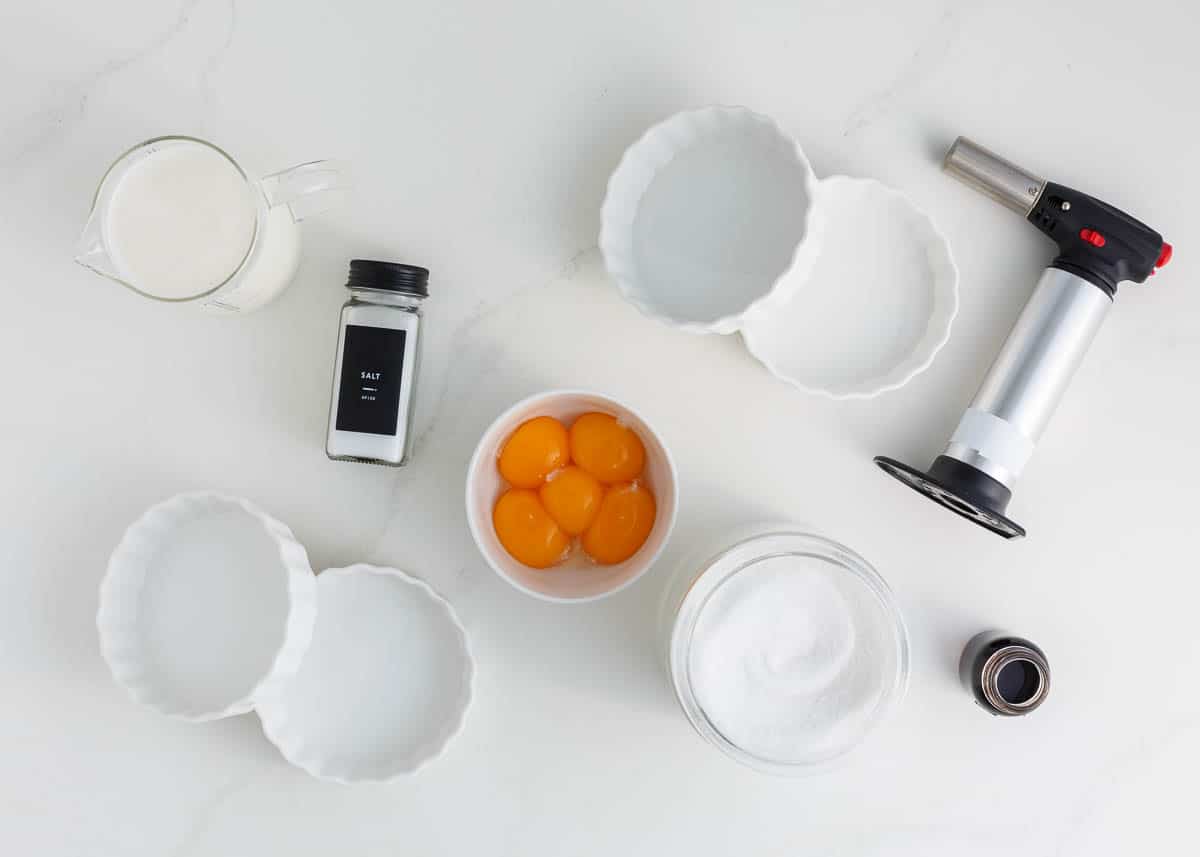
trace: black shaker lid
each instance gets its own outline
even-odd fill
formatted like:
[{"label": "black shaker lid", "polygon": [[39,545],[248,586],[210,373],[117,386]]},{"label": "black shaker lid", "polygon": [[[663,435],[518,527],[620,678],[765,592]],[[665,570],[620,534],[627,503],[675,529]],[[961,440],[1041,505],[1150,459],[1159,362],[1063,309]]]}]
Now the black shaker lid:
[{"label": "black shaker lid", "polygon": [[351,289],[367,289],[400,293],[422,298],[427,297],[429,270],[422,267],[398,263],[360,259],[350,261],[349,277],[346,286]]}]

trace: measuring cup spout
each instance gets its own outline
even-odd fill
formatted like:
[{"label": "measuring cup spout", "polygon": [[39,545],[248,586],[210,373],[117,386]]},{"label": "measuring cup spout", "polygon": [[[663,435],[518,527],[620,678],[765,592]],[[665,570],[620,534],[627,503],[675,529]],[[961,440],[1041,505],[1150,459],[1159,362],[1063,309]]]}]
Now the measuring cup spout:
[{"label": "measuring cup spout", "polygon": [[120,280],[117,267],[105,243],[97,214],[93,211],[76,245],[74,260],[82,266],[111,279]]}]

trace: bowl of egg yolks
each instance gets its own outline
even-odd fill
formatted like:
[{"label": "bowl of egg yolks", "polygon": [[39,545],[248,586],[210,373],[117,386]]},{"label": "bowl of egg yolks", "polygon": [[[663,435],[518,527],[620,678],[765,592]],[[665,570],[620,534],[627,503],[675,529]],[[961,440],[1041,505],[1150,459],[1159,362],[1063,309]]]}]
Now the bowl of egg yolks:
[{"label": "bowl of egg yolks", "polygon": [[466,506],[469,528],[484,558],[500,576],[524,593],[553,602],[584,602],[608,596],[628,586],[646,572],[663,551],[675,522],[677,507],[677,474],[667,446],[636,412],[606,395],[585,391],[566,390],[541,393],[518,402],[496,419],[484,433],[469,464],[466,485]]}]

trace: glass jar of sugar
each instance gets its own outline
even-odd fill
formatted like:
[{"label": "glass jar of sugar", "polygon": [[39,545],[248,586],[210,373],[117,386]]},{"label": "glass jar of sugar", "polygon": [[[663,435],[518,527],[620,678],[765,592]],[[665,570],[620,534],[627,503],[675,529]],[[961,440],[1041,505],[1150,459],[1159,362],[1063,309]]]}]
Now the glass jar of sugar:
[{"label": "glass jar of sugar", "polygon": [[411,453],[415,391],[419,360],[422,318],[421,303],[426,299],[429,271],[423,267],[381,261],[351,260],[347,285],[351,295],[341,312],[329,418],[326,451],[330,459],[396,466],[407,464]]},{"label": "glass jar of sugar", "polygon": [[891,710],[904,693],[909,669],[908,638],[895,601],[885,582],[863,558],[841,544],[788,526],[763,523],[742,528],[700,547],[680,564],[663,597],[661,616],[669,678],[685,717],[703,738],[739,762],[766,773],[793,775],[825,770],[860,743]]}]

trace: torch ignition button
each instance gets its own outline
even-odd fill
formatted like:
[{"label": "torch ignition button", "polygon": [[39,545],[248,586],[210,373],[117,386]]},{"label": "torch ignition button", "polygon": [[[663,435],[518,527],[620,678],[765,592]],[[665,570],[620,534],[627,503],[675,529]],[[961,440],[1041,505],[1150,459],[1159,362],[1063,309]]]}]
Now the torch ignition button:
[{"label": "torch ignition button", "polygon": [[1173,253],[1173,248],[1171,244],[1166,242],[1163,242],[1161,250],[1155,265],[1156,268],[1160,268],[1166,265],[1171,260]]}]

